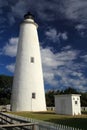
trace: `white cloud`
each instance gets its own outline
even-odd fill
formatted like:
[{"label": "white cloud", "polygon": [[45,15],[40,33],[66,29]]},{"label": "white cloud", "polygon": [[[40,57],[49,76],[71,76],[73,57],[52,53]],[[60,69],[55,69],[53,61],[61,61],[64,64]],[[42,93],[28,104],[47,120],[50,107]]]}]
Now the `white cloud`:
[{"label": "white cloud", "polygon": [[79,24],[75,27],[77,30],[78,31],[85,29],[86,29],[85,25],[81,24]]},{"label": "white cloud", "polygon": [[[0,20],[0,24],[3,20],[4,19],[6,19],[6,24],[9,25],[13,25],[16,21],[17,18],[21,19],[21,17],[22,19],[24,15],[29,9],[30,4],[31,6],[31,1],[29,0],[26,1],[22,0],[12,0],[14,1],[8,0],[0,0],[0,5],[1,9],[0,7],[0,12],[2,15],[2,17],[0,17],[1,21]],[[6,8],[5,14],[5,18],[4,17],[3,13],[5,8]]]},{"label": "white cloud", "polygon": [[77,58],[78,60],[79,54],[80,52],[77,50],[73,50],[70,46],[66,46],[64,51],[64,47],[63,50],[61,52],[54,54],[51,50],[50,48],[41,48],[41,52],[42,58],[43,67],[44,77],[45,83],[51,85],[51,86],[57,88],[55,89],[60,89],[66,87],[73,87],[77,89],[83,90],[87,89],[85,87],[87,83],[87,80],[85,76],[84,75],[83,70],[84,64],[82,63],[79,64],[78,62],[76,63]]},{"label": "white cloud", "polygon": [[86,63],[87,61],[87,55],[84,55],[80,57],[83,59]]},{"label": "white cloud", "polygon": [[53,28],[45,32],[45,35],[50,39],[56,40],[58,38],[57,31],[57,30]]},{"label": "white cloud", "polygon": [[6,68],[7,69],[11,72],[13,73],[15,69],[15,64],[13,63],[14,64],[7,65]]},{"label": "white cloud", "polygon": [[60,19],[66,18],[71,20],[75,20],[79,22],[86,23],[87,23],[87,0],[53,0],[49,1],[45,0],[38,0],[37,4],[35,4],[33,0],[32,5],[33,9],[30,9],[33,11],[37,13],[40,19],[46,20],[46,21],[50,20],[50,21],[52,20],[59,19],[60,16],[62,18]]},{"label": "white cloud", "polygon": [[59,35],[63,40],[67,40],[68,39],[67,32],[62,32],[64,33],[59,33]]},{"label": "white cloud", "polygon": [[22,18],[25,13],[28,9],[29,7],[28,8],[29,4],[28,6],[28,1],[26,2],[23,0],[18,0],[17,3],[16,1],[14,6],[13,4],[11,8],[12,10],[12,14],[17,17]]},{"label": "white cloud", "polygon": [[60,42],[61,38],[63,40],[67,40],[68,38],[67,32],[61,32],[63,33],[59,32],[56,32],[58,31],[54,28],[52,28],[48,30],[45,32],[45,36],[46,35],[48,39],[52,40],[54,42],[59,41]]},{"label": "white cloud", "polygon": [[87,27],[86,26],[82,24],[78,24],[75,28],[78,32],[79,35],[83,37],[87,37]]},{"label": "white cloud", "polygon": [[64,47],[63,46],[62,51],[65,50],[71,50],[72,49],[70,45],[68,45]]},{"label": "white cloud", "polygon": [[65,16],[69,19],[77,20],[81,22],[83,22],[87,21],[87,12],[86,14],[87,10],[87,1],[85,0],[81,1],[83,0],[68,0],[64,1],[62,0],[60,3],[60,11],[65,14]]},{"label": "white cloud", "polygon": [[4,46],[2,50],[2,54],[12,57],[16,56],[17,50],[18,38],[13,38],[9,39],[9,42]]},{"label": "white cloud", "polygon": [[[27,0],[13,0],[15,1],[8,0],[4,0],[4,2],[1,1],[3,0],[0,0],[0,7],[4,7],[6,6],[7,8],[7,5],[10,11],[7,11],[6,13],[8,17],[10,25],[11,24],[15,22],[15,18],[23,18],[23,15],[28,11],[30,11],[36,14],[37,16],[38,14],[39,19],[41,19],[47,21],[52,21],[52,20],[54,21],[55,19],[64,18],[64,17],[68,19],[74,20],[85,23],[87,22],[87,0],[82,0],[84,1],[80,0],[53,0],[49,1],[45,0],[38,0],[37,4],[35,4],[35,1]],[[3,8],[2,8],[0,12],[3,12]]]},{"label": "white cloud", "polygon": [[[42,0],[38,0],[37,4],[36,5],[34,1],[32,1],[32,6],[30,6],[34,8],[31,8],[32,12],[34,11],[38,16],[40,19],[47,21],[53,21],[55,17],[54,16],[54,12],[55,14],[54,10],[56,3],[52,1]],[[30,1],[30,3],[31,3],[31,2]],[[57,7],[58,7],[58,6],[57,5]]]},{"label": "white cloud", "polygon": [[[53,87],[57,89],[60,89],[66,87],[73,87],[77,89],[83,90],[87,89],[85,87],[87,83],[87,81],[86,77],[85,77],[83,72],[83,68],[87,66],[84,66],[84,61],[83,63],[79,63],[75,61],[78,59],[80,51],[72,49],[72,47],[71,46],[67,46],[65,47],[61,50],[62,51],[54,54],[50,48],[41,48],[42,63],[43,67],[44,76],[45,84],[47,84],[51,86],[53,89]],[[14,72],[14,70],[15,64],[9,64],[11,65],[7,65],[6,67],[10,72]],[[13,46],[15,43],[15,39],[11,38],[13,39],[10,39],[10,42]],[[87,55],[81,57],[83,60],[84,58],[87,59]]]}]

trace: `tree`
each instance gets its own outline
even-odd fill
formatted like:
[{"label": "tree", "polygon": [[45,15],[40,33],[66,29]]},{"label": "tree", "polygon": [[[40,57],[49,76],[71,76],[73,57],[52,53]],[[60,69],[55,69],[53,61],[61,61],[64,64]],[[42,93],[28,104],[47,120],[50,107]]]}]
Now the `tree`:
[{"label": "tree", "polygon": [[65,89],[63,93],[66,94],[78,94],[79,92],[75,89],[71,87],[70,87],[66,89]]},{"label": "tree", "polygon": [[87,107],[87,93],[82,93],[81,96],[81,106]]},{"label": "tree", "polygon": [[13,80],[13,77],[10,76],[0,75],[0,105],[5,105],[10,103],[11,91],[12,84]]},{"label": "tree", "polygon": [[46,94],[46,105],[49,107],[54,106],[54,99],[55,91],[48,91]]},{"label": "tree", "polygon": [[76,89],[70,87],[66,89],[61,91],[59,90],[55,90],[57,91],[51,90],[46,92],[46,103],[48,107],[50,107],[55,106],[54,99],[55,94],[56,95],[67,94],[81,94],[81,106],[83,106],[87,107],[87,93],[78,92]]}]

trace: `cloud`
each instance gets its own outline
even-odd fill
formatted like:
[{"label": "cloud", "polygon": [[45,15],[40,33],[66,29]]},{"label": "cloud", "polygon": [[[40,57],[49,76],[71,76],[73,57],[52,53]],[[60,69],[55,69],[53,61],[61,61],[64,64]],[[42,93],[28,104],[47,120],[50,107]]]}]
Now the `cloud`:
[{"label": "cloud", "polygon": [[6,30],[2,29],[4,30],[0,30],[0,34],[4,34],[2,33]]},{"label": "cloud", "polygon": [[10,0],[4,0],[4,2],[1,1],[3,0],[0,0],[0,4],[1,10],[0,12],[2,12],[5,10],[1,7],[7,8],[6,9],[8,8],[7,12],[5,13],[7,18],[8,18],[9,22],[7,22],[11,25],[12,23],[13,25],[15,21],[16,23],[16,18],[20,18],[19,19],[23,18],[23,15],[28,11],[30,11],[39,17],[40,20],[47,21],[52,21],[57,20],[61,18],[61,19],[65,19],[74,20],[82,23],[86,23],[87,25],[87,1],[85,0],[81,1],[83,0],[65,0],[65,1],[63,0],[59,1],[61,0],[56,0],[52,1],[54,0],[49,1],[45,0],[38,0],[37,4],[36,5],[34,0],[33,1],[29,0],[26,1],[22,0],[14,0],[13,2]]},{"label": "cloud", "polygon": [[25,14],[28,9],[28,5],[29,7],[28,2],[29,0],[26,2],[23,0],[18,0],[15,4],[11,6],[12,12],[13,15],[14,13],[14,16],[21,18],[22,18],[24,14]]},{"label": "cloud", "polygon": [[62,32],[64,33],[59,33],[59,37],[63,39],[63,40],[67,40],[68,39],[67,32]]},{"label": "cloud", "polygon": [[68,45],[64,47],[63,46],[62,51],[65,50],[71,50],[73,48],[69,45]]},{"label": "cloud", "polygon": [[[48,21],[53,21],[55,19],[54,15],[55,17],[54,13],[55,13],[54,9],[55,5],[55,2],[50,1],[52,2],[48,1],[44,0],[45,1],[41,0],[42,1],[39,0],[37,4],[35,5],[34,3],[33,5],[36,12],[38,16],[41,20]],[[37,9],[38,7],[38,11]]]},{"label": "cloud", "polygon": [[46,35],[48,39],[53,40],[53,42],[56,42],[59,38],[58,33],[57,35],[57,30],[53,28],[54,29],[51,29],[45,32],[45,36]]},{"label": "cloud", "polygon": [[[42,0],[38,0],[37,4],[35,6],[34,2],[32,5],[34,8],[34,9],[38,15],[40,19],[47,21],[52,21],[60,19],[67,19],[73,21],[74,21],[85,24],[87,25],[87,0],[58,0],[52,1],[54,0],[50,1]],[[38,7],[38,11],[37,9]]]},{"label": "cloud", "polygon": [[68,38],[67,32],[61,32],[63,33],[59,32],[56,32],[58,31],[54,28],[52,28],[48,30],[45,32],[45,34],[49,40],[53,40],[51,41],[55,42],[59,41],[60,42],[61,38],[63,40],[67,40]]},{"label": "cloud", "polygon": [[16,56],[17,50],[18,38],[13,38],[9,39],[9,42],[4,46],[2,50],[2,54],[5,55],[12,57]]},{"label": "cloud", "polygon": [[85,0],[81,1],[83,0],[69,0],[63,1],[64,0],[60,1],[60,7],[59,7],[61,12],[66,16],[64,17],[68,17],[66,18],[76,20],[82,22],[87,22],[87,12],[86,14],[87,10],[87,1]]},{"label": "cloud", "polygon": [[47,84],[57,89],[63,89],[69,87],[71,87],[82,90],[87,90],[87,88],[85,87],[87,83],[87,81],[86,77],[85,77],[83,72],[83,68],[87,66],[84,66],[84,62],[82,63],[75,62],[78,61],[79,53],[81,53],[77,50],[73,50],[72,47],[68,46],[64,47],[66,48],[63,48],[61,52],[54,54],[51,50],[50,48],[41,48],[42,61],[43,67],[44,76],[45,84]]},{"label": "cloud", "polygon": [[46,21],[52,21],[57,20],[61,18],[62,19],[67,19],[80,22],[85,24],[86,22],[87,24],[87,0],[60,0],[62,1],[58,0],[56,0],[52,1],[54,0],[49,1],[45,0],[38,0],[37,4],[35,4],[33,0],[32,5],[32,9],[30,8],[32,11],[36,12],[39,18]]},{"label": "cloud", "polygon": [[[3,1],[1,0],[0,1],[0,15],[1,13],[0,18],[1,19],[0,23],[0,25],[2,21],[3,21],[5,25],[6,23],[8,27],[8,25],[14,25],[12,24],[16,23],[16,19],[22,19],[24,15],[29,9],[30,4],[30,0],[25,1],[23,0],[14,0],[13,2],[10,0],[6,0],[8,1],[4,0]],[[4,21],[3,20],[4,18],[6,20]]]},{"label": "cloud", "polygon": [[16,21],[14,16],[13,13],[9,12],[7,15],[8,21],[9,21],[9,25],[13,25]]},{"label": "cloud", "polygon": [[0,8],[7,6],[8,6],[8,1],[4,0],[2,0],[4,1],[0,0]]},{"label": "cloud", "polygon": [[13,63],[14,64],[7,65],[6,68],[7,69],[11,72],[13,73],[15,69],[15,64]]},{"label": "cloud", "polygon": [[82,24],[78,24],[75,28],[78,32],[79,35],[83,37],[87,37],[87,27],[86,26]]},{"label": "cloud", "polygon": [[[86,86],[87,82],[87,80],[84,74],[84,68],[86,68],[86,65],[84,63],[87,58],[87,55],[81,56],[83,57],[79,56],[80,52],[80,51],[72,49],[72,47],[71,46],[67,46],[63,48],[62,48],[61,52],[55,53],[54,54],[50,48],[42,48],[41,46],[41,54],[42,60],[43,72],[45,84],[51,86],[52,88],[54,87],[56,89],[63,89],[68,87],[72,87],[82,91],[86,91],[87,89],[85,86]],[[13,73],[14,72],[15,64],[13,63],[8,65],[7,64],[6,69],[7,69],[11,72]],[[15,41],[15,40],[13,37],[11,40],[10,38],[10,42],[13,46],[14,45]],[[79,63],[78,62],[78,58],[82,58],[83,62]],[[10,56],[12,56],[11,52],[10,54],[9,52]],[[16,48],[15,47],[15,46],[12,47]]]},{"label": "cloud", "polygon": [[87,61],[87,55],[84,55],[80,57],[83,59],[86,63]]},{"label": "cloud", "polygon": [[79,31],[80,30],[86,29],[86,27],[82,24],[78,24],[75,28]]}]

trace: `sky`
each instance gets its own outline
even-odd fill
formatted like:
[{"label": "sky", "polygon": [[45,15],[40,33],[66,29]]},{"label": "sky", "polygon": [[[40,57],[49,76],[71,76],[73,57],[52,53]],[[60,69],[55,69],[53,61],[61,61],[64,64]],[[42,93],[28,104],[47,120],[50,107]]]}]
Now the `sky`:
[{"label": "sky", "polygon": [[52,89],[58,90],[56,89],[62,90],[71,87],[83,92],[86,91],[87,93],[87,0],[36,0],[38,1],[32,0],[0,0],[0,74],[9,75],[14,76],[15,62],[17,49],[19,33],[20,28],[20,24],[23,19],[24,15],[25,14],[29,11],[35,16],[35,20],[38,25],[39,25],[38,29],[38,33],[39,37],[41,53],[43,70],[45,89],[46,90]]}]

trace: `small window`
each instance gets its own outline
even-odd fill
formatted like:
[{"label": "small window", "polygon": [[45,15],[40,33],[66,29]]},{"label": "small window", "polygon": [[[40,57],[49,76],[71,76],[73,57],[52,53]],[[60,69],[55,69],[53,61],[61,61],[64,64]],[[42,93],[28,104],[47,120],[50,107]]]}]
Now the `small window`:
[{"label": "small window", "polygon": [[34,63],[34,57],[31,57],[31,63]]},{"label": "small window", "polygon": [[79,98],[76,99],[79,100]]},{"label": "small window", "polygon": [[75,102],[76,106],[78,102],[76,100]]},{"label": "small window", "polygon": [[72,99],[75,100],[75,98]]},{"label": "small window", "polygon": [[32,98],[35,99],[36,98],[36,94],[34,93],[32,93]]}]

